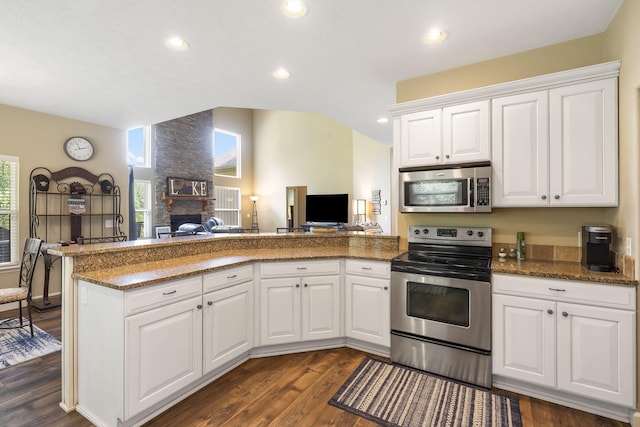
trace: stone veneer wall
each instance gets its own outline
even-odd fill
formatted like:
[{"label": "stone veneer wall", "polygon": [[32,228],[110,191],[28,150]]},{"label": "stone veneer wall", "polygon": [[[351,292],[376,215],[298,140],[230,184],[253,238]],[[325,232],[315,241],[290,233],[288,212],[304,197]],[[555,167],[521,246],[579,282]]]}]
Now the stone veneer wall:
[{"label": "stone veneer wall", "polygon": [[193,200],[174,200],[172,211],[168,213],[166,200],[162,199],[162,192],[167,193],[167,177],[175,177],[208,180],[208,195],[213,198],[213,150],[212,143],[213,133],[212,110],[202,112],[153,125],[153,132],[155,147],[155,208],[154,225],[169,225],[170,214],[202,214],[203,220],[214,215],[215,205],[213,201],[209,202],[206,211],[202,212],[202,202]]}]

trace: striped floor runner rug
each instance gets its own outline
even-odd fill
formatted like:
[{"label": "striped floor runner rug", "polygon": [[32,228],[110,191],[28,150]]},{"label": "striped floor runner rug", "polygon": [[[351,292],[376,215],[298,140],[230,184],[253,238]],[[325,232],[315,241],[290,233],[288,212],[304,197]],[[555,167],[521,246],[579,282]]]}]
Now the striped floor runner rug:
[{"label": "striped floor runner rug", "polygon": [[400,426],[404,427],[423,426],[476,426],[480,427],[499,426],[521,427],[522,423],[517,399],[496,394],[488,390],[448,380],[409,368],[370,358],[366,358],[329,402],[329,404],[353,413],[385,426]]},{"label": "striped floor runner rug", "polygon": [[[31,337],[29,327],[14,329],[0,329],[0,369],[8,367],[61,349],[61,343],[52,336],[34,325],[34,337]],[[20,320],[17,318],[2,322],[2,327],[13,327],[19,325]],[[28,326],[28,321],[24,319],[24,324]]]}]

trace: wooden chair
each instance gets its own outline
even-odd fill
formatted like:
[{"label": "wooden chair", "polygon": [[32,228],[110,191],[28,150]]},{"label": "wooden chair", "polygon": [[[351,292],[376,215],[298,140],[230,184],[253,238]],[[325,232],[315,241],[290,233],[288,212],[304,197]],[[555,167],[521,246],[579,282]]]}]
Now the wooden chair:
[{"label": "wooden chair", "polygon": [[0,329],[12,329],[25,327],[22,315],[22,302],[25,301],[27,306],[31,336],[33,337],[32,311],[31,307],[32,293],[32,280],[42,244],[42,240],[35,238],[27,238],[25,243],[21,261],[19,280],[17,287],[5,288],[0,288],[0,304],[17,302],[19,309],[19,326],[5,326],[5,324],[15,319],[13,318],[7,319],[0,322]]}]

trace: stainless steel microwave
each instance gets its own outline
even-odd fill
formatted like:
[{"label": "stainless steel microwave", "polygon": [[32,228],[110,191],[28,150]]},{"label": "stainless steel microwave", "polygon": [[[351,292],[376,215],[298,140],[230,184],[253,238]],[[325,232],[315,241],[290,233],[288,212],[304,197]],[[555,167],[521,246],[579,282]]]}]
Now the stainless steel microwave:
[{"label": "stainless steel microwave", "polygon": [[425,168],[421,169],[409,168],[401,168],[399,172],[400,190],[400,199],[399,204],[401,212],[410,213],[435,212],[484,213],[491,212],[491,166],[485,162],[481,164],[470,164],[455,166],[449,166],[445,169],[441,168]]}]

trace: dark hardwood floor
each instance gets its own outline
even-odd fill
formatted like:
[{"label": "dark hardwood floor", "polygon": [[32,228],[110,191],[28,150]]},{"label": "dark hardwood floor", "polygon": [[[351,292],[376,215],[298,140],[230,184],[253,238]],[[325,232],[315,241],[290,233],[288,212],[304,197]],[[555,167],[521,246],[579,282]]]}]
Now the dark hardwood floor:
[{"label": "dark hardwood floor", "polygon": [[[366,353],[341,347],[338,349],[253,359],[246,362],[152,420],[146,426],[319,426],[376,426],[374,423],[331,406],[326,403],[359,364]],[[77,413],[66,414],[58,405],[60,401],[60,351],[24,363],[0,370],[0,427],[32,426],[92,426],[89,422]],[[627,424],[524,396],[519,396],[523,427],[565,426],[570,427],[629,427]],[[34,314],[34,321],[38,326],[60,339],[60,310]],[[0,318],[11,316],[11,312],[0,312]]]}]

